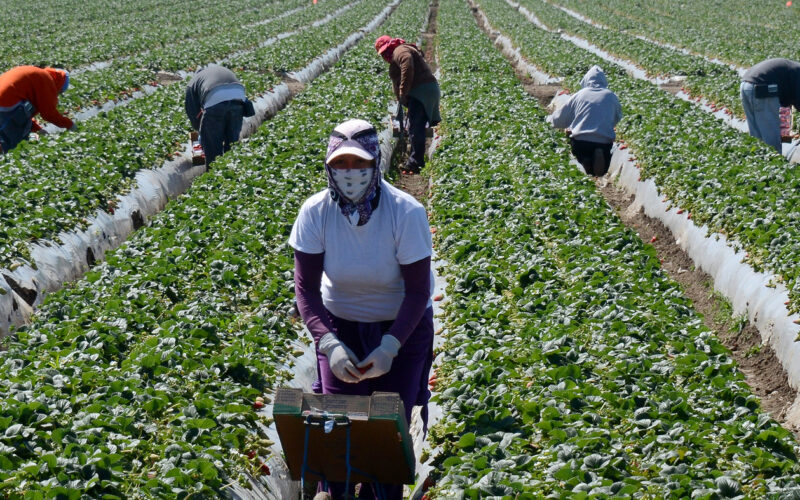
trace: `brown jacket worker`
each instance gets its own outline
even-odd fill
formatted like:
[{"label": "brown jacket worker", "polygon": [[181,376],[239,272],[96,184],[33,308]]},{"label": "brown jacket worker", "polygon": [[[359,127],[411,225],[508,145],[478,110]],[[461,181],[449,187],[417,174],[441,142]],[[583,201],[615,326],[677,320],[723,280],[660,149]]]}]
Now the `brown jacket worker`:
[{"label": "brown jacket worker", "polygon": [[403,39],[393,38],[385,35],[378,38],[375,43],[376,50],[390,65],[389,73],[393,83],[394,92],[400,104],[408,108],[409,134],[411,145],[411,153],[406,165],[406,170],[418,173],[425,163],[425,135],[426,123],[431,127],[437,125],[441,120],[439,109],[440,91],[438,83],[430,68],[424,59],[423,53],[413,44],[406,43]]},{"label": "brown jacket worker", "polygon": [[57,108],[59,95],[69,87],[69,76],[66,71],[52,68],[40,68],[33,66],[18,66],[0,75],[0,152],[6,152],[17,146],[22,140],[27,139],[31,131],[37,132],[43,130],[33,117],[39,113],[44,119],[59,127],[71,130],[77,130],[74,122],[59,112]]}]

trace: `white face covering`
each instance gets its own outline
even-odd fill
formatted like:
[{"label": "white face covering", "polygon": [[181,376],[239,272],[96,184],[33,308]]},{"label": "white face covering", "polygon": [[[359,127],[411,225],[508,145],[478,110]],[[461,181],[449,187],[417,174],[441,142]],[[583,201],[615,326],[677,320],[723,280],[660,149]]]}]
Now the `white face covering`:
[{"label": "white face covering", "polygon": [[332,177],[338,188],[348,199],[352,203],[357,203],[365,194],[372,180],[375,170],[374,166],[360,169],[337,169],[331,168]]}]

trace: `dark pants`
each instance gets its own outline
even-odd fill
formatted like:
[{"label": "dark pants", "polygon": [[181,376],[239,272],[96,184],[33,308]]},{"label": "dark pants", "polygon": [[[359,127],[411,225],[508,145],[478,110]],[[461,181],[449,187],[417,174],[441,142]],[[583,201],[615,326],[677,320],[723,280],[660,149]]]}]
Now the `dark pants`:
[{"label": "dark pants", "polygon": [[410,155],[406,165],[407,169],[417,173],[424,167],[425,161],[425,146],[426,138],[425,133],[428,120],[423,103],[417,99],[410,97],[408,101],[408,131],[410,143]]},{"label": "dark pants", "polygon": [[225,101],[205,109],[201,117],[200,130],[200,140],[205,156],[207,166],[223,153],[229,151],[233,143],[238,141],[242,126],[243,116],[243,105],[241,101]]},{"label": "dark pants", "polygon": [[572,152],[587,174],[599,177],[606,174],[610,165],[612,143],[605,144],[588,141],[584,141],[571,138],[571,146]]},{"label": "dark pants", "polygon": [[9,109],[0,112],[0,152],[7,152],[14,148],[23,140],[27,139],[31,131],[32,125],[32,112],[33,108],[29,105],[25,106],[26,100]]},{"label": "dark pants", "polygon": [[[403,345],[396,356],[388,373],[380,377],[368,379],[355,384],[347,383],[340,380],[331,372],[326,355],[317,352],[318,364],[323,394],[369,395],[376,391],[395,392],[399,393],[404,405],[406,421],[410,423],[411,413],[414,405],[426,405],[430,395],[427,384],[433,357],[432,350],[434,333],[432,308],[428,308],[415,329]],[[381,337],[392,325],[392,321],[368,324],[347,321],[332,316],[337,336],[360,359],[365,358],[372,350],[380,345]],[[402,499],[402,485],[382,484],[387,500]],[[344,498],[344,483],[329,483],[329,490],[334,500]],[[371,484],[363,484],[358,498],[367,499],[379,498]],[[352,484],[350,494],[354,495],[354,486]]]}]

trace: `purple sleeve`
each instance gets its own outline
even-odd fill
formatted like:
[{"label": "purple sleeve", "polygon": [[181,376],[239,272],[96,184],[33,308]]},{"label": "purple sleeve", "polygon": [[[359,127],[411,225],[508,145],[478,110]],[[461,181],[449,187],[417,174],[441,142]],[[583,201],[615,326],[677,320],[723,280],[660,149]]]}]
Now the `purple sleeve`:
[{"label": "purple sleeve", "polygon": [[404,280],[405,295],[395,320],[387,334],[392,335],[399,340],[401,344],[405,342],[417,326],[426,310],[430,295],[430,280],[431,258],[426,257],[415,262],[405,265],[400,265],[401,274]]},{"label": "purple sleeve", "polygon": [[310,254],[295,250],[294,254],[295,260],[295,290],[298,310],[313,338],[316,344],[326,333],[334,331],[332,323],[323,304],[321,293],[321,282],[323,271],[324,253]]}]

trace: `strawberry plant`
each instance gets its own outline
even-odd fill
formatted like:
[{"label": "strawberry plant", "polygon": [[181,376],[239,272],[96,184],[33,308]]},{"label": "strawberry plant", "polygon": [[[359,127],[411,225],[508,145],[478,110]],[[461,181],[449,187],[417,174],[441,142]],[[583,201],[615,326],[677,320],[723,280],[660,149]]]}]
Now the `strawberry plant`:
[{"label": "strawberry plant", "polygon": [[747,261],[755,270],[773,273],[787,287],[791,301],[788,307],[791,313],[800,311],[800,274],[795,263],[800,261],[800,247],[794,244],[800,236],[800,225],[790,207],[800,182],[800,176],[795,169],[788,169],[784,160],[759,141],[732,129],[693,105],[659,91],[652,84],[631,78],[619,67],[611,65],[585,50],[576,50],[575,46],[552,33],[537,29],[521,14],[501,0],[487,0],[480,3],[492,25],[513,40],[525,57],[551,75],[564,77],[565,87],[578,90],[580,79],[588,68],[595,64],[603,65],[609,77],[609,85],[620,97],[625,116],[617,128],[618,136],[628,144],[641,167],[642,179],[653,178],[663,195],[691,214],[695,224],[708,226],[710,231],[723,234],[748,252]]},{"label": "strawberry plant", "polygon": [[675,4],[666,0],[659,0],[638,5],[633,10],[629,3],[619,0],[612,0],[601,5],[589,0],[547,0],[551,3],[568,7],[615,29],[668,43],[709,57],[727,61],[741,67],[748,67],[762,60],[774,57],[797,58],[796,40],[800,15],[796,8],[787,8],[784,2],[754,4],[745,0],[700,2]]},{"label": "strawberry plant", "polygon": [[[0,190],[9,194],[0,199],[0,212],[4,214],[0,227],[0,267],[7,267],[20,260],[29,260],[29,243],[39,239],[56,239],[59,232],[83,226],[87,217],[109,206],[135,182],[134,175],[141,169],[154,168],[183,148],[188,124],[183,107],[183,84],[160,88],[152,94],[83,122],[78,133],[49,136],[37,142],[26,142],[0,158]],[[270,45],[239,56],[241,63],[267,68],[283,65],[287,71],[299,70],[330,48],[340,43],[351,33],[369,22],[387,3],[371,2],[368,8],[347,10],[336,21],[298,31],[295,35],[283,38]],[[270,71],[265,74],[242,71],[242,78],[251,97],[264,93],[282,80],[277,73]]]},{"label": "strawberry plant", "polygon": [[[378,124],[385,116],[391,93],[384,62],[376,56],[369,36],[245,143],[224,156],[210,173],[197,180],[190,190],[74,286],[49,295],[32,324],[14,332],[0,358],[5,373],[0,385],[0,494],[9,497],[141,497],[194,498],[231,496],[227,486],[248,471],[264,477],[271,472],[256,458],[269,444],[264,429],[269,420],[257,411],[269,392],[291,376],[286,370],[299,330],[290,318],[293,297],[292,256],[286,242],[292,222],[303,200],[324,185],[322,163],[328,134],[334,125],[355,114]],[[428,9],[426,0],[403,2],[387,21],[385,29],[411,39]]]},{"label": "strawberry plant", "polygon": [[[725,107],[743,118],[744,114],[739,94],[740,79],[736,70],[722,63],[714,63],[701,56],[685,54],[677,50],[659,45],[611,27],[600,28],[579,20],[546,2],[539,0],[521,0],[520,4],[532,12],[551,29],[558,30],[584,39],[616,57],[629,60],[646,70],[650,77],[666,79],[676,76],[685,77],[682,86],[686,92],[695,97],[704,97],[717,104]],[[492,5],[497,2],[487,2]]]},{"label": "strawberry plant", "polygon": [[[679,288],[661,269],[653,249],[628,230],[596,191],[593,182],[571,165],[562,137],[544,122],[545,112],[525,93],[510,67],[477,28],[464,1],[441,0],[438,21],[442,87],[448,89],[443,100],[443,141],[432,162],[433,182],[432,214],[437,250],[448,262],[447,338],[436,382],[444,418],[432,431],[434,469],[441,471],[430,497],[589,498],[667,498],[772,497],[796,495],[800,469],[797,462],[798,447],[791,434],[763,413],[724,347],[704,326]],[[547,43],[537,48],[550,55]]]}]

